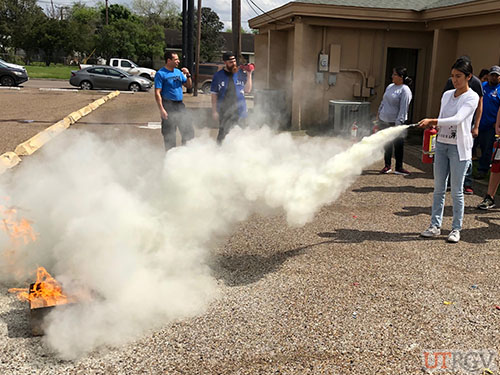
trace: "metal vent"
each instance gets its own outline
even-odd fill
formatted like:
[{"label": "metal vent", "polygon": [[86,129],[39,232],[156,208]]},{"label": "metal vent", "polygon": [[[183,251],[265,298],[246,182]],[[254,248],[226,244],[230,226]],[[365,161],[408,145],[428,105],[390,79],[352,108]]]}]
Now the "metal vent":
[{"label": "metal vent", "polygon": [[349,135],[353,124],[356,121],[357,126],[361,128],[370,127],[370,102],[359,102],[343,100],[329,100],[329,126],[335,135]]}]

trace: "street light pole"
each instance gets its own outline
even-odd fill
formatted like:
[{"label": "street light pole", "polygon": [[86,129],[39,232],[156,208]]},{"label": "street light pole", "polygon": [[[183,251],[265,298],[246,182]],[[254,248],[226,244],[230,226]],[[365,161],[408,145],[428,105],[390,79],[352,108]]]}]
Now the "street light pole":
[{"label": "street light pole", "polygon": [[106,0],[105,3],[105,19],[106,25],[110,24],[108,22],[108,0]]},{"label": "street light pole", "polygon": [[195,64],[194,87],[194,96],[198,96],[198,87],[199,65],[200,57],[201,35],[201,14],[202,0],[198,0],[197,18],[198,22],[197,29],[197,37]]},{"label": "street light pole", "polygon": [[233,52],[238,60],[238,64],[241,57],[241,0],[232,0],[232,25],[233,47]]}]

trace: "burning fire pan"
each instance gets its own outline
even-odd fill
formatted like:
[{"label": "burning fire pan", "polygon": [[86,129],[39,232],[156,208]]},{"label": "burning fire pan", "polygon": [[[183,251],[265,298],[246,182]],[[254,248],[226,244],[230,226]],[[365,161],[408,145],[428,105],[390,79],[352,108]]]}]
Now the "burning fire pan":
[{"label": "burning fire pan", "polygon": [[31,298],[29,299],[30,313],[30,318],[31,332],[33,336],[40,336],[44,335],[44,331],[43,324],[44,318],[57,306],[56,304],[50,305],[47,304],[47,301],[42,298],[33,297],[36,289],[36,283],[32,283],[29,289],[29,293]]}]

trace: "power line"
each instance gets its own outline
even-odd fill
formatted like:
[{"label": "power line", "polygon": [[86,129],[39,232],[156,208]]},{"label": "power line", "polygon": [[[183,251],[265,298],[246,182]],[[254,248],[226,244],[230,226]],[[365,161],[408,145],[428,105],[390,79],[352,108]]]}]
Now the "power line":
[{"label": "power line", "polygon": [[261,13],[258,13],[252,5],[249,0],[246,0],[246,1],[250,8],[254,11],[257,16],[261,15],[259,14]]},{"label": "power line", "polygon": [[287,25],[287,24],[291,24],[291,22],[285,22],[281,21],[278,19],[272,16],[267,12],[265,11],[257,5],[254,1],[255,0],[247,0],[247,2],[250,1],[255,7],[261,11],[263,15],[265,15],[271,19],[279,23]]}]

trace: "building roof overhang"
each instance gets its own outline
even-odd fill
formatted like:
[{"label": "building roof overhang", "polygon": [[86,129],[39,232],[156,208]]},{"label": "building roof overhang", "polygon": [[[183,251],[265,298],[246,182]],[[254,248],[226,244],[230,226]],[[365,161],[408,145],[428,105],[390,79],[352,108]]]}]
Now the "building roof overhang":
[{"label": "building roof overhang", "polygon": [[487,15],[494,13],[500,14],[500,0],[478,0],[447,6],[432,8],[419,11],[408,9],[395,9],[355,6],[337,5],[294,1],[249,20],[250,27],[257,29],[273,26],[280,29],[285,29],[293,26],[297,18],[320,19],[360,21],[368,21],[372,23],[385,23],[390,22],[393,28],[398,28],[397,24],[404,28],[408,28],[403,24],[421,24],[427,28],[429,23],[437,21],[446,20],[463,17],[469,17]]}]

